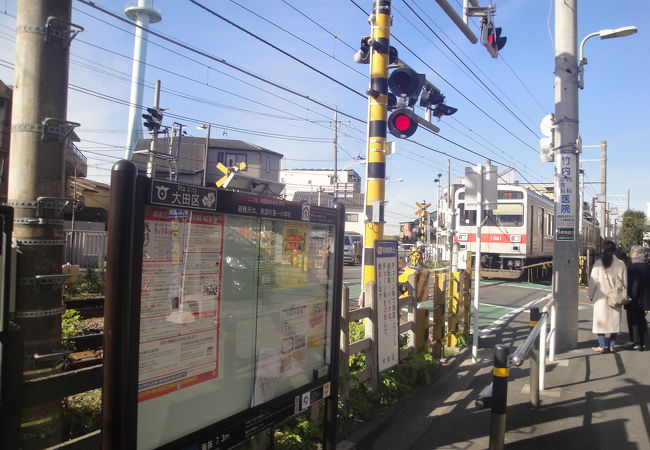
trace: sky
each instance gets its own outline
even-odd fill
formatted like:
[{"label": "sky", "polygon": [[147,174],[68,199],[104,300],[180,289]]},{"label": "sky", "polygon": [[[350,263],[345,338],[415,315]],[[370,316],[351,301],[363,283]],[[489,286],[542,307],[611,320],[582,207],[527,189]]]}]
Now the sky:
[{"label": "sky", "polygon": [[[355,169],[364,177],[364,167],[357,159],[366,155],[368,65],[356,64],[352,58],[363,36],[371,34],[367,16],[372,8],[371,0],[154,0],[154,6],[162,12],[162,20],[150,27],[170,40],[149,36],[143,106],[152,106],[154,80],[161,80],[160,106],[166,108],[164,124],[183,123],[191,136],[206,136],[196,125],[212,123],[212,137],[242,140],[284,154],[283,169],[333,168],[334,110],[338,110],[338,169]],[[538,0],[497,0],[495,22],[509,40],[495,60],[480,43],[472,45],[433,0],[392,0],[392,45],[397,49],[399,57],[441,90],[448,105],[459,109],[454,115],[434,122],[441,130],[437,135],[420,128],[409,141],[395,138],[397,152],[387,158],[386,233],[397,233],[398,223],[415,219],[416,201],[436,203],[438,192],[434,180],[440,172],[443,187],[447,184],[447,164],[450,159],[453,180],[463,176],[465,167],[491,160],[501,169],[514,165],[520,183],[552,183],[554,164],[539,162],[540,120],[554,109],[554,2]],[[598,30],[633,25],[640,29],[634,36],[608,40],[590,39],[585,46],[585,88],[579,92],[580,133],[584,147],[608,142],[607,200],[621,212],[626,209],[628,189],[631,209],[648,212],[650,161],[650,85],[647,81],[650,65],[650,4],[645,0],[578,0],[578,39]],[[88,158],[88,178],[109,183],[111,166],[123,157],[127,133],[134,26],[76,0],[72,1],[72,22],[85,28],[72,42],[67,119],[82,124],[76,131],[82,140],[77,145]],[[16,0],[0,0],[0,80],[13,85]],[[581,158],[586,180],[585,198],[588,202],[600,192],[600,149],[583,147]],[[125,19],[123,1],[94,0],[96,4]],[[470,25],[478,36],[479,19],[471,19]],[[450,0],[460,13],[462,1]]]}]

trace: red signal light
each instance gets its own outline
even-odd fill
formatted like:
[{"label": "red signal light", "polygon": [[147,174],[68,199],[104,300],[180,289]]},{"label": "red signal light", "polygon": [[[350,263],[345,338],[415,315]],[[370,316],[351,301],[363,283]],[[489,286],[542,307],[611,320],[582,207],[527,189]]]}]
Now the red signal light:
[{"label": "red signal light", "polygon": [[418,125],[417,117],[411,109],[407,108],[399,108],[392,112],[387,121],[388,129],[393,136],[400,138],[407,138],[413,135],[417,129]]},{"label": "red signal light", "polygon": [[405,115],[399,115],[395,120],[395,126],[398,130],[402,131],[406,131],[407,129],[411,127],[412,123],[411,119]]}]

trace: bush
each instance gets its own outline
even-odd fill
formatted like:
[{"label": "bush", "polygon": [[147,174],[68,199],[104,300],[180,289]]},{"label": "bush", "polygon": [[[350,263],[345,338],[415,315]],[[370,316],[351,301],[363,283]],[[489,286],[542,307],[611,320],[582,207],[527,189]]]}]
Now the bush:
[{"label": "bush", "polygon": [[67,309],[62,315],[62,320],[61,324],[62,330],[63,346],[67,349],[73,351],[75,350],[73,342],[68,339],[81,334],[81,316],[78,310],[72,309]]},{"label": "bush", "polygon": [[99,429],[101,425],[102,393],[102,389],[97,389],[87,392],[71,396],[63,400],[64,436],[68,439],[73,439]]},{"label": "bush", "polygon": [[82,297],[90,295],[102,295],[104,291],[104,271],[102,266],[97,271],[92,268],[86,268],[85,273],[80,280],[74,283],[67,284],[64,291],[64,295],[69,298]]}]

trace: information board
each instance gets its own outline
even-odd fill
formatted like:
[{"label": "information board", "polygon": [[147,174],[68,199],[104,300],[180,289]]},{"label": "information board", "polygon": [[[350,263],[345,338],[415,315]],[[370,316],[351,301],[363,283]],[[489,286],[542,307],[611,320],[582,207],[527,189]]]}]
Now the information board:
[{"label": "information board", "polygon": [[398,241],[375,240],[375,277],[377,290],[378,342],[378,366],[380,372],[399,364],[399,316],[398,299]]},{"label": "information board", "polygon": [[[338,342],[333,336],[341,300],[335,301],[336,283],[340,283],[333,255],[343,218],[340,210],[158,180],[138,182],[146,192],[134,195],[145,202],[134,210],[135,224],[132,237],[109,235],[109,242],[134,242],[133,255],[142,255],[132,266],[109,261],[106,279],[113,283],[133,277],[139,287],[132,299],[110,298],[107,289],[107,305],[119,301],[134,307],[136,345],[133,354],[123,355],[134,374],[122,391],[136,406],[121,413],[109,411],[117,422],[136,423],[132,446],[130,435],[125,437],[126,448],[229,448],[264,429],[287,419],[331,395],[334,358]],[[121,356],[108,344],[111,362]],[[120,391],[121,386],[111,385],[109,392]],[[116,181],[116,192],[122,190]]]}]

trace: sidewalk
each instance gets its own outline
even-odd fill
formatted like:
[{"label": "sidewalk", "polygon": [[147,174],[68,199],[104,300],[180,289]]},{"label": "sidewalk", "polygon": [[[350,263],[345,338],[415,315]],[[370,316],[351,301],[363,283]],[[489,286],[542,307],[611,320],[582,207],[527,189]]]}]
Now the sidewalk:
[{"label": "sidewalk", "polygon": [[[596,339],[591,332],[592,306],[582,301],[579,307],[578,349],[556,355],[556,362],[546,365],[546,390],[540,393],[541,407],[536,411],[531,410],[529,392],[529,365],[527,361],[519,368],[510,368],[505,448],[514,449],[650,449],[650,351],[638,352],[626,349],[627,333],[620,333],[618,351],[613,354],[597,354],[591,349]],[[482,339],[478,363],[473,363],[468,348],[457,356],[458,360],[435,382],[366,427],[357,433],[358,441],[340,444],[342,448],[389,450],[423,449],[486,449],[489,445],[490,410],[477,410],[473,404],[479,392],[491,382],[493,347],[496,342],[511,343],[516,347],[528,333],[528,313],[524,312],[513,318],[498,334]]]}]

